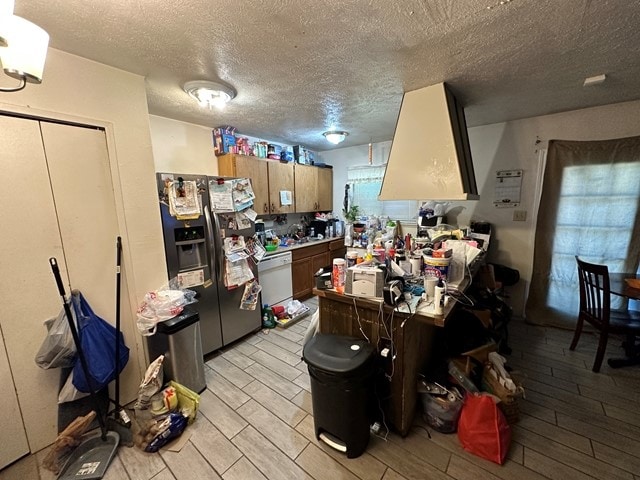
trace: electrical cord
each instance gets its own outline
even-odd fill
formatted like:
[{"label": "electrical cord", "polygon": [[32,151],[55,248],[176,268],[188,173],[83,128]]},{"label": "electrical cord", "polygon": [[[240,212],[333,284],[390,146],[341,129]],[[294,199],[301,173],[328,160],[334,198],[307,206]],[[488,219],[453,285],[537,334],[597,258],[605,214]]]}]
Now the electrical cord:
[{"label": "electrical cord", "polygon": [[370,342],[369,338],[365,333],[362,327],[362,326],[359,315],[355,296],[351,299],[353,300],[353,304],[356,315],[357,320],[360,332],[363,335],[367,342]]}]

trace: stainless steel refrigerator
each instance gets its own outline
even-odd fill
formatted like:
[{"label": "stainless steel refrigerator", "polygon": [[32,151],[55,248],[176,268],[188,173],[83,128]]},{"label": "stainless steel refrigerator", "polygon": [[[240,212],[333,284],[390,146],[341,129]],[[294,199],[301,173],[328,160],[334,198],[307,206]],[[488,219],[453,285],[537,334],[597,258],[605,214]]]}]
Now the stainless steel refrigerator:
[{"label": "stainless steel refrigerator", "polygon": [[[157,182],[167,265],[169,279],[180,275],[194,285],[188,287],[197,292],[196,298],[198,302],[192,305],[199,312],[203,352],[205,355],[222,347],[260,328],[261,324],[260,307],[253,311],[239,309],[244,290],[243,286],[228,291],[224,284],[224,264],[225,260],[223,249],[224,238],[234,235],[243,235],[246,239],[255,233],[255,226],[252,222],[251,228],[235,230],[228,220],[232,214],[216,213],[211,211],[209,197],[209,180],[217,180],[219,177],[173,173],[157,173]],[[167,192],[167,185],[169,180],[176,181],[196,181],[201,207],[199,218],[191,220],[179,220],[170,214]],[[258,272],[252,261],[248,262],[256,278],[258,278]]]}]

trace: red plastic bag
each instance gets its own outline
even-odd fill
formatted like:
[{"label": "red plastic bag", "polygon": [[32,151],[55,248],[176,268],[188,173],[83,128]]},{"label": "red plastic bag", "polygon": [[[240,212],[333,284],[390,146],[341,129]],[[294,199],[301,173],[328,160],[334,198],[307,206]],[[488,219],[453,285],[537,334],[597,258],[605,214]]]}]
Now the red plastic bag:
[{"label": "red plastic bag", "polygon": [[470,394],[466,397],[458,425],[458,437],[464,449],[476,455],[499,464],[503,464],[509,449],[511,440],[511,429],[501,411],[491,396],[479,394]]}]

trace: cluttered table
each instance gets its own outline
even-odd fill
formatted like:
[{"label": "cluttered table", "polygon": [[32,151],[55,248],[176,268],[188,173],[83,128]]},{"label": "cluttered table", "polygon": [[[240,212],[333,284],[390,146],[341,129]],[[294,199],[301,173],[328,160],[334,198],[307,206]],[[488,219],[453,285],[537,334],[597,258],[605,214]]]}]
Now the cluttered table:
[{"label": "cluttered table", "polygon": [[366,339],[375,346],[378,353],[388,349],[385,365],[386,374],[390,381],[390,391],[389,400],[385,408],[390,426],[404,436],[408,434],[412,424],[417,402],[417,382],[418,374],[430,358],[435,332],[438,328],[444,325],[454,309],[453,300],[445,307],[443,315],[434,315],[433,303],[423,302],[418,306],[418,296],[407,303],[394,308],[378,300],[340,294],[334,290],[324,290],[314,289],[313,293],[319,297],[320,323],[320,332],[325,333],[352,336]]}]

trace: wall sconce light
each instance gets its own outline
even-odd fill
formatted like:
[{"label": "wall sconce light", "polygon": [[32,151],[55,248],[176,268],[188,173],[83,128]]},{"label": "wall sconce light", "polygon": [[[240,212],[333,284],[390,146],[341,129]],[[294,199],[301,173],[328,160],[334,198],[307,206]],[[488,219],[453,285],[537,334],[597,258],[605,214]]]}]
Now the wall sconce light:
[{"label": "wall sconce light", "polygon": [[323,135],[326,139],[328,141],[331,143],[336,145],[344,141],[349,132],[344,131],[328,131],[323,133]]},{"label": "wall sconce light", "polygon": [[210,109],[214,107],[221,109],[236,96],[236,92],[232,87],[214,82],[201,80],[203,81],[192,81],[185,83],[183,87],[184,91],[197,101],[201,107]]},{"label": "wall sconce light", "polygon": [[15,92],[24,89],[27,82],[31,83],[40,84],[42,80],[44,66],[46,58],[49,39],[48,33],[40,27],[21,17],[13,15],[14,0],[0,0],[0,62],[4,71],[8,75],[21,81],[19,86],[11,88],[0,88],[0,92]]}]

